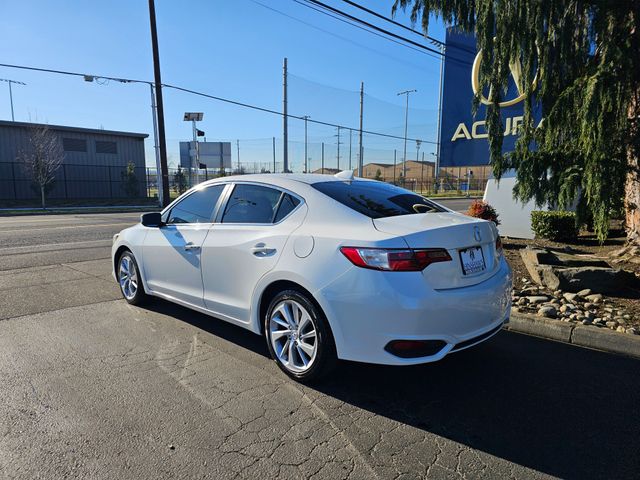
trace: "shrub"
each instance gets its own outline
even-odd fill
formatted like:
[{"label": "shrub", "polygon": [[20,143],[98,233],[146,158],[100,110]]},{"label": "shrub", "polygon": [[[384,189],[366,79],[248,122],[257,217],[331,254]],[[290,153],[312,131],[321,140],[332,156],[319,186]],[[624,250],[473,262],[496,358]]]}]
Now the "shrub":
[{"label": "shrub", "polygon": [[466,213],[469,216],[486,220],[492,220],[496,225],[500,224],[497,213],[494,207],[483,201],[479,200],[474,200]]},{"label": "shrub", "polygon": [[577,238],[578,230],[575,212],[559,211],[532,211],[531,216],[531,226],[536,238],[542,238],[554,241],[573,241]]}]

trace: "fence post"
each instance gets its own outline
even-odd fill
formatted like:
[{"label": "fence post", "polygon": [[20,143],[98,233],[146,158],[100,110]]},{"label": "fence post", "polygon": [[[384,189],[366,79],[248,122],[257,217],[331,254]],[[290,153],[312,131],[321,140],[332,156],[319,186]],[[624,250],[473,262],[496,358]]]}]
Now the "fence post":
[{"label": "fence post", "polygon": [[146,167],[146,176],[147,194],[147,198],[150,198],[151,196],[150,183],[149,179],[150,181],[149,167]]},{"label": "fence post", "polygon": [[12,162],[11,164],[12,176],[12,183],[14,196],[14,200],[17,200],[17,190],[16,186],[15,169],[15,162]]},{"label": "fence post", "polygon": [[107,166],[108,174],[109,190],[110,198],[113,199],[112,187],[111,170],[111,166]]},{"label": "fence post", "polygon": [[62,167],[64,180],[63,184],[64,188],[64,193],[65,199],[69,199],[68,194],[67,180],[67,176],[66,165],[62,163]]}]

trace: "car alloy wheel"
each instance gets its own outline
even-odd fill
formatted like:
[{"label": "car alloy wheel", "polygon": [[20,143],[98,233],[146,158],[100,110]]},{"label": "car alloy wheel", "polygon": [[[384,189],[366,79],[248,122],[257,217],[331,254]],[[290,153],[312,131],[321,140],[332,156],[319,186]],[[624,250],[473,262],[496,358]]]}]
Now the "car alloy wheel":
[{"label": "car alloy wheel", "polygon": [[134,261],[130,254],[123,254],[119,262],[118,277],[120,286],[123,296],[129,301],[134,300],[138,291],[139,285],[137,270]]},{"label": "car alloy wheel", "polygon": [[290,372],[298,374],[303,373],[311,368],[317,356],[318,348],[318,342],[317,327],[311,315],[300,303],[292,299],[288,299],[276,305],[271,314],[269,322],[269,333],[271,345],[281,365]]}]

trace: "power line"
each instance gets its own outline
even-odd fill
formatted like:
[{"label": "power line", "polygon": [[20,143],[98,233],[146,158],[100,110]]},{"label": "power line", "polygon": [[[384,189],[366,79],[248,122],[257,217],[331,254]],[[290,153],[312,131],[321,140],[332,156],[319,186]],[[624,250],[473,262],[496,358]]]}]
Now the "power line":
[{"label": "power line", "polygon": [[439,50],[432,48],[397,34],[347,13],[317,0],[301,0],[306,3],[303,3],[299,0],[293,0],[308,7],[313,9],[308,3],[315,5],[341,16],[349,19],[354,22],[358,23],[387,36],[392,37],[419,48],[433,53],[439,56],[443,56],[443,53]]},{"label": "power line", "polygon": [[[380,52],[376,50],[356,42],[350,39],[324,29],[318,26],[302,20],[256,0],[248,0],[267,9],[312,28],[316,29],[325,33],[357,46],[364,48],[377,54],[392,58],[396,61],[416,67],[418,67],[399,59]],[[409,48],[417,52],[436,58],[436,57],[428,53],[377,33],[372,31],[334,15],[311,6],[296,2],[304,6],[312,9],[318,12],[329,16],[335,19],[362,30],[398,44],[399,45]]]},{"label": "power line", "polygon": [[303,2],[299,0],[293,0],[294,2],[299,4],[305,7],[323,14],[354,27],[358,28],[368,33],[374,34],[379,37],[415,51],[426,55],[435,58],[439,58],[428,52],[414,47],[406,44],[399,41],[376,32],[348,20],[332,14],[329,12],[313,6]]},{"label": "power line", "polygon": [[378,18],[382,19],[394,25],[404,29],[408,31],[426,38],[439,46],[441,46],[445,44],[439,40],[424,34],[414,29],[381,14],[364,6],[350,0],[342,0],[343,2],[348,4]]},{"label": "power line", "polygon": [[[80,77],[88,77],[112,80],[124,83],[136,83],[153,84],[153,82],[143,80],[122,78],[99,75],[88,75],[83,73],[42,68],[18,65],[0,63],[0,67],[12,68],[64,75]],[[175,85],[162,83],[162,87],[170,88],[176,90],[234,105],[280,116],[285,116],[283,112],[217,96]],[[317,120],[309,118],[308,122],[335,128],[359,130],[359,128],[351,127],[339,124]],[[404,140],[405,137],[365,130],[361,130],[365,134],[389,138]],[[287,118],[292,118],[300,120],[304,120],[304,116],[287,114]],[[424,143],[437,144],[436,141],[420,140]],[[409,138],[407,140],[415,141],[419,139]]]}]

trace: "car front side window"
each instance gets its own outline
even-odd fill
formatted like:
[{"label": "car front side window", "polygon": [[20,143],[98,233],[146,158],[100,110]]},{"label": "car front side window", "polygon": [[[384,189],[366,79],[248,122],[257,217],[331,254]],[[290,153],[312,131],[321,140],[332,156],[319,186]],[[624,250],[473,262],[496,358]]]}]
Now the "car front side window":
[{"label": "car front side window", "polygon": [[225,185],[213,185],[194,192],[186,197],[174,206],[170,211],[167,217],[166,224],[182,224],[205,223],[211,223],[215,207],[224,189]]}]

